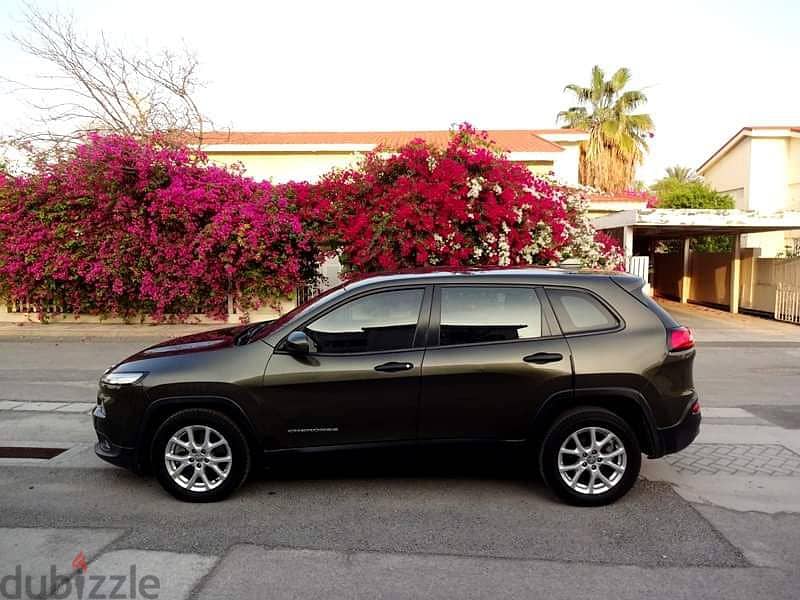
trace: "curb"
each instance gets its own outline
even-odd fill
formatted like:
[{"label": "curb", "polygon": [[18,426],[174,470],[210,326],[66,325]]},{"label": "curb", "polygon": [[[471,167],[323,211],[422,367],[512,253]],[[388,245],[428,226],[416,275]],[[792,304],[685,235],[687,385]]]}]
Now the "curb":
[{"label": "curb", "polygon": [[85,402],[41,402],[0,400],[0,411],[25,412],[63,413],[82,414],[90,414],[96,404]]}]

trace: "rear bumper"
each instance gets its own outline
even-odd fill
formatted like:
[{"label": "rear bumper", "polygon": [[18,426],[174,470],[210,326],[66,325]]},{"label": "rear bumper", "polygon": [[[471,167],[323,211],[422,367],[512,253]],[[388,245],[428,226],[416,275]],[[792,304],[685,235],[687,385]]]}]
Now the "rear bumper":
[{"label": "rear bumper", "polygon": [[685,448],[692,443],[699,433],[702,418],[700,412],[693,412],[691,408],[697,401],[696,396],[694,400],[689,406],[689,409],[681,420],[676,424],[670,427],[658,429],[657,432],[660,439],[660,455],[675,453]]}]

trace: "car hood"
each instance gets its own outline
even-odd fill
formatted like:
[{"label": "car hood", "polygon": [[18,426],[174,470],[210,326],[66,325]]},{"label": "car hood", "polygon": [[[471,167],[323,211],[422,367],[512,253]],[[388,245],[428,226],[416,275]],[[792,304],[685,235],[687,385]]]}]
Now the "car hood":
[{"label": "car hood", "polygon": [[238,336],[252,325],[240,325],[242,326],[227,327],[173,338],[146,348],[124,360],[120,364],[146,359],[184,354],[217,350],[223,348],[233,346]]}]

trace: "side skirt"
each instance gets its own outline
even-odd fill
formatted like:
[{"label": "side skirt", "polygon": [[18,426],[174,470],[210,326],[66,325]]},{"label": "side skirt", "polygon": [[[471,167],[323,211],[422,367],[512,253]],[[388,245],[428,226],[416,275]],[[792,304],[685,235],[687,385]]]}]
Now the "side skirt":
[{"label": "side skirt", "polygon": [[264,456],[273,456],[295,454],[310,454],[345,451],[360,451],[409,448],[420,448],[428,446],[438,447],[457,446],[461,445],[474,447],[487,446],[491,447],[506,446],[521,446],[527,443],[527,439],[497,440],[493,439],[471,438],[460,438],[456,439],[410,440],[403,440],[383,442],[367,442],[347,444],[339,444],[263,450]]}]

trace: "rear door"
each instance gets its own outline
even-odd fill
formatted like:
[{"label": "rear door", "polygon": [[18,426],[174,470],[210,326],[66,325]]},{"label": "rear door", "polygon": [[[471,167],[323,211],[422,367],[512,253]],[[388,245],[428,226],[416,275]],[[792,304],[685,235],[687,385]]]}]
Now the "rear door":
[{"label": "rear door", "polygon": [[551,394],[572,388],[572,372],[569,346],[560,332],[545,295],[533,286],[472,284],[437,286],[434,292],[428,343],[422,369],[419,438],[424,439],[467,439],[478,438],[521,439],[527,437],[534,415],[541,402]]}]

